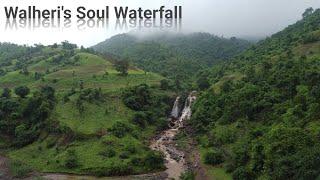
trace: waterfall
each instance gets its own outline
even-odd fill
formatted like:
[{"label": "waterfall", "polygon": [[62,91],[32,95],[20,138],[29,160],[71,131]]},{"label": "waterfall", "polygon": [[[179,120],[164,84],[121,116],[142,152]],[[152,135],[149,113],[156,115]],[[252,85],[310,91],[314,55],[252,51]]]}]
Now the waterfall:
[{"label": "waterfall", "polygon": [[175,119],[178,119],[179,117],[179,103],[180,97],[178,96],[175,101],[174,104],[174,105],[171,112],[171,117]]},{"label": "waterfall", "polygon": [[164,154],[166,161],[165,165],[167,168],[165,172],[168,176],[167,180],[168,179],[179,179],[180,175],[187,170],[184,152],[179,150],[175,147],[176,142],[175,141],[175,137],[176,135],[184,125],[183,124],[185,121],[191,118],[191,107],[192,103],[196,100],[196,92],[194,91],[190,93],[185,102],[184,107],[180,117],[179,103],[180,97],[176,98],[174,105],[172,109],[169,125],[170,128],[162,132],[160,136],[155,139],[150,146],[154,150],[160,151]]},{"label": "waterfall", "polygon": [[190,119],[191,117],[192,112],[191,107],[192,103],[196,100],[195,91],[194,91],[190,93],[185,102],[184,109],[183,108],[182,113],[179,119],[180,127],[183,127],[183,122],[186,120]]}]

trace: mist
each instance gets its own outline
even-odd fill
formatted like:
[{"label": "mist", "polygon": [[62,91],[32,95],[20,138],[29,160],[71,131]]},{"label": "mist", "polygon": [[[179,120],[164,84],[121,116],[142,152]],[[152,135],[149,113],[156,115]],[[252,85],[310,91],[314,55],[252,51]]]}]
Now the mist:
[{"label": "mist", "polygon": [[[50,24],[45,27],[40,26],[35,28],[32,26],[16,26],[19,28],[6,28],[6,21],[3,17],[3,6],[18,6],[22,7],[30,5],[35,5],[41,8],[53,8],[59,5],[74,8],[79,5],[94,9],[98,9],[105,6],[128,6],[131,8],[156,9],[163,5],[169,8],[182,5],[183,9],[183,17],[178,24],[165,24],[165,27],[170,26],[166,29],[160,29],[164,31],[168,30],[186,33],[197,32],[207,32],[218,36],[229,37],[235,37],[249,39],[261,39],[281,30],[289,25],[294,23],[300,19],[302,14],[306,8],[311,7],[315,9],[320,7],[320,0],[196,0],[155,0],[151,1],[143,0],[112,0],[108,1],[102,0],[97,0],[93,3],[86,0],[70,1],[37,1],[33,0],[17,1],[4,0],[0,6],[0,42],[11,42],[19,44],[26,44],[31,45],[37,43],[46,45],[65,40],[87,47],[94,45],[116,34],[134,31],[140,31],[140,27],[129,24],[124,28],[117,28],[115,17],[111,17],[107,24],[103,26],[92,25],[95,27],[91,27],[86,24],[79,29],[78,21],[74,19],[69,23],[70,27],[61,26],[57,27]],[[144,29],[141,34],[148,34],[148,29]],[[152,27],[159,30],[158,23]]]}]

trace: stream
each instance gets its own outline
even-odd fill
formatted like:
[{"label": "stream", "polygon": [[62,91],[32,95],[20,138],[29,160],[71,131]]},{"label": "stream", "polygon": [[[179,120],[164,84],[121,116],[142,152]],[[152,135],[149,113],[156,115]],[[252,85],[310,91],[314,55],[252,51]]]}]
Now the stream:
[{"label": "stream", "polygon": [[[174,105],[172,109],[171,116],[169,119],[169,129],[162,132],[157,138],[153,140],[150,146],[153,150],[159,151],[163,153],[165,157],[165,163],[166,169],[165,173],[168,175],[167,179],[179,179],[180,175],[186,171],[187,169],[185,160],[185,156],[184,152],[178,150],[175,145],[176,144],[174,140],[176,135],[180,130],[180,129],[184,127],[184,122],[189,119],[190,119],[191,115],[191,106],[195,99],[196,99],[195,92],[191,92],[185,101],[184,108],[180,111],[179,107],[180,105],[180,97],[176,98]],[[181,112],[181,116],[180,113]]]}]

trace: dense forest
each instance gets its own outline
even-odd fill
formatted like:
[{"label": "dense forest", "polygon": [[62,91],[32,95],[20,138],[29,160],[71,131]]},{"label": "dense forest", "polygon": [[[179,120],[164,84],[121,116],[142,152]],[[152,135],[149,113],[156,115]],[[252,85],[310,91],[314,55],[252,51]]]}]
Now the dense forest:
[{"label": "dense forest", "polygon": [[116,35],[94,46],[92,48],[101,53],[111,54],[120,58],[130,60],[139,67],[147,71],[159,73],[166,77],[169,77],[180,88],[181,84],[185,83],[191,78],[190,74],[197,72],[198,70],[212,66],[220,61],[228,59],[240,53],[246,49],[252,44],[247,41],[239,39],[234,37],[229,39],[212,35],[208,33],[178,34],[170,33],[164,33],[159,32],[153,34],[140,36],[136,34],[132,33]]},{"label": "dense forest", "polygon": [[192,109],[194,113],[190,122],[197,135],[198,140],[204,152],[204,162],[214,166],[222,166],[227,172],[232,174],[233,179],[316,179],[320,177],[320,127],[319,118],[320,106],[319,102],[320,66],[319,62],[320,54],[320,10],[307,9],[303,15],[303,19],[265,40],[260,42],[228,63],[223,63],[199,74],[197,84],[199,89],[206,89],[201,92],[198,100]]}]

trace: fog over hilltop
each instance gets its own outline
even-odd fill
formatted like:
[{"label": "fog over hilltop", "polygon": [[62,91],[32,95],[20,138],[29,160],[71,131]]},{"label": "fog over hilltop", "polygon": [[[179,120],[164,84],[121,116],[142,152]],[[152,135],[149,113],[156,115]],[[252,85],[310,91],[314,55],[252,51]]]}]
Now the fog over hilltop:
[{"label": "fog over hilltop", "polygon": [[[320,1],[316,0],[223,0],[200,0],[196,1],[192,0],[158,0],[154,1],[138,0],[112,0],[108,1],[102,0],[97,0],[93,3],[86,0],[70,1],[65,1],[61,2],[55,1],[37,1],[36,3],[30,0],[15,2],[5,0],[0,7],[2,10],[4,6],[14,6],[25,7],[29,5],[35,5],[39,8],[53,8],[62,5],[71,9],[75,9],[79,6],[83,6],[93,9],[100,9],[106,6],[127,6],[133,9],[141,7],[144,9],[159,9],[159,7],[165,5],[167,9],[177,5],[183,7],[183,17],[179,31],[186,33],[195,32],[207,32],[219,36],[245,38],[251,40],[263,38],[272,34],[301,19],[301,15],[307,7],[320,8]],[[97,43],[116,34],[129,32],[137,27],[131,27],[129,23],[127,28],[117,28],[115,17],[110,17],[109,24],[106,26],[97,27],[79,26],[77,19],[73,19],[72,23],[73,27],[29,28],[6,29],[6,20],[1,18],[5,17],[1,10],[0,22],[0,41],[7,41],[22,44],[32,44],[36,43],[47,44],[67,40],[88,47]]]}]

